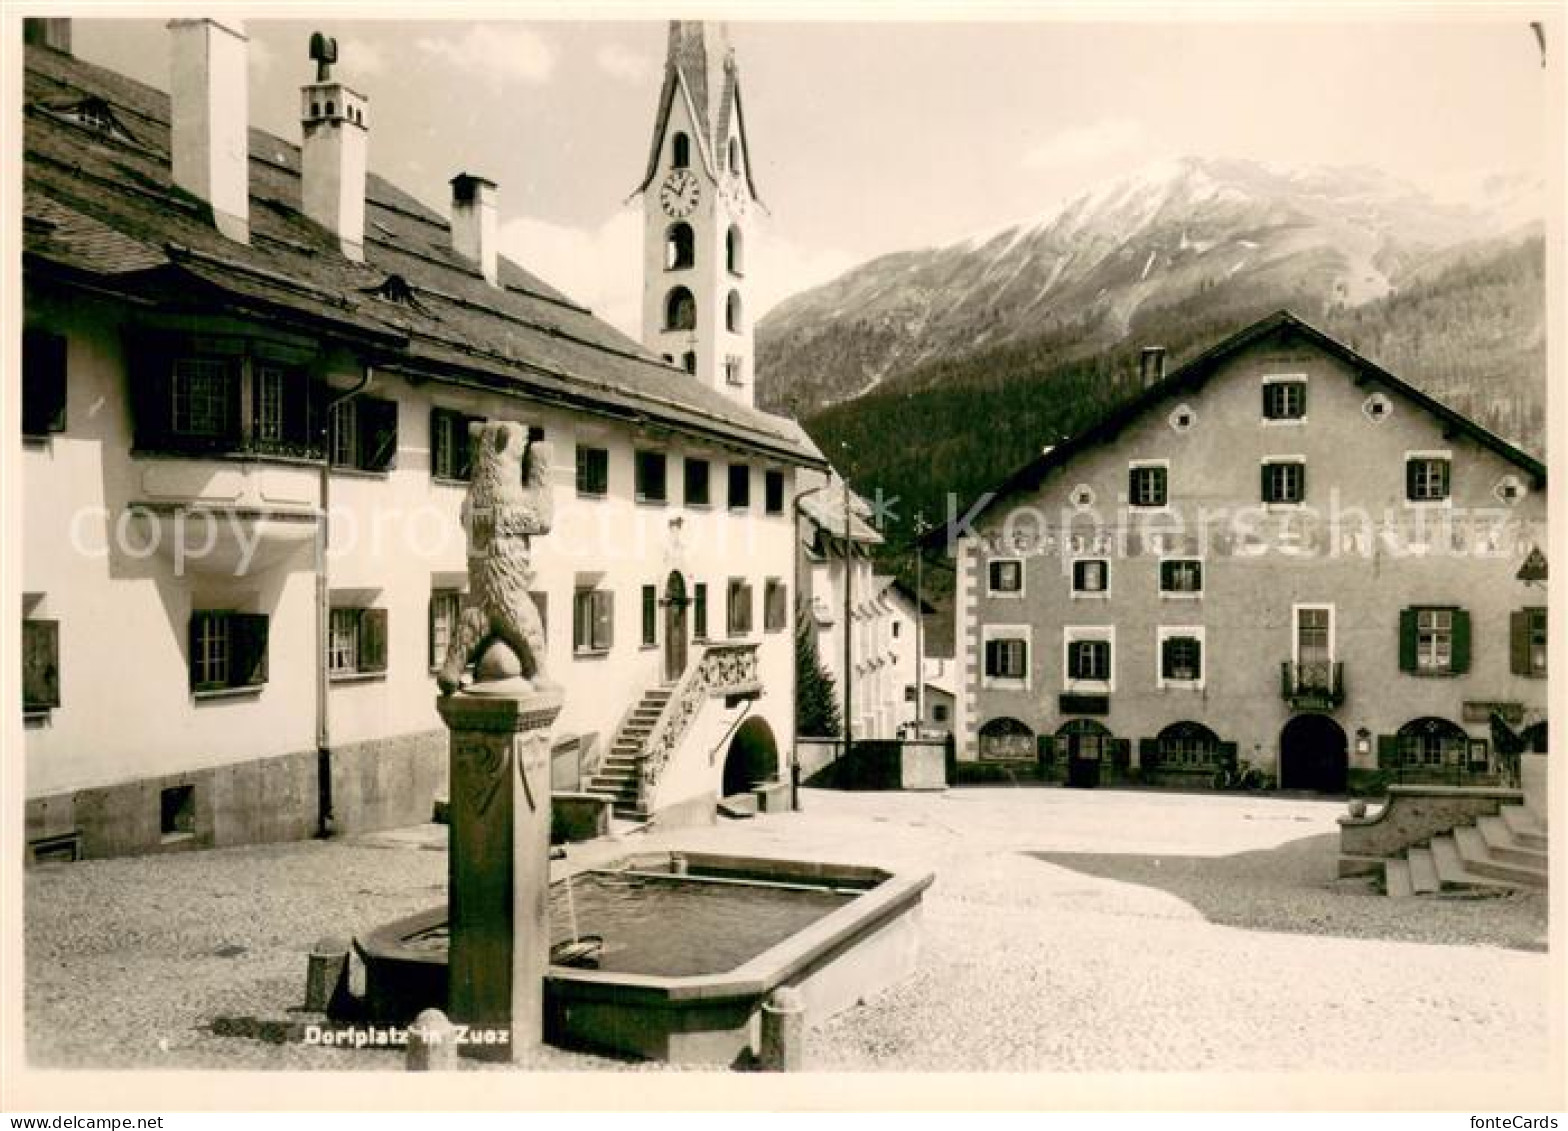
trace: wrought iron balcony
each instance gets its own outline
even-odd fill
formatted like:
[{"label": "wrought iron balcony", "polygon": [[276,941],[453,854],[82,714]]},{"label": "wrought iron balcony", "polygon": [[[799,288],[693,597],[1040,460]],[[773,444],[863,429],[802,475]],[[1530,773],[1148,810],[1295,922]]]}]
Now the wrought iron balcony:
[{"label": "wrought iron balcony", "polygon": [[1293,710],[1329,710],[1341,704],[1344,698],[1343,667],[1342,662],[1318,661],[1300,663],[1287,661],[1281,664],[1281,694]]}]

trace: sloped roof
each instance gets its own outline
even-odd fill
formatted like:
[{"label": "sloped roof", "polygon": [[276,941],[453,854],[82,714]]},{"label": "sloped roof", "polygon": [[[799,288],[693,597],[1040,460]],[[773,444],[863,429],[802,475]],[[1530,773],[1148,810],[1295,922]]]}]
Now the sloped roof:
[{"label": "sloped roof", "polygon": [[644,192],[656,176],[674,98],[683,98],[696,129],[698,153],[706,171],[715,182],[724,172],[724,140],[728,137],[732,113],[736,121],[743,159],[743,171],[751,198],[760,201],[752,175],[752,165],[741,103],[738,68],[724,23],[670,20],[665,74],[658,101],[645,174],[634,192]]},{"label": "sloped roof", "polygon": [[[1546,465],[1454,409],[1423,392],[1288,311],[1281,309],[1228,337],[1157,382],[1140,391],[1080,433],[1048,449],[1004,480],[972,515],[967,508],[959,513],[971,524],[978,522],[994,507],[1013,496],[1036,489],[1048,473],[1064,465],[1084,451],[1111,441],[1142,415],[1175,394],[1199,387],[1217,368],[1246,349],[1275,335],[1294,335],[1338,359],[1391,392],[1399,394],[1442,421],[1445,428],[1464,435],[1526,472],[1538,487],[1546,482]],[[954,525],[950,523],[928,533],[919,543],[927,547],[945,545]]]},{"label": "sloped roof", "polygon": [[851,540],[858,543],[879,544],[883,541],[881,534],[867,521],[873,509],[865,500],[844,485],[842,481],[837,481],[817,493],[804,493],[799,496],[801,511],[826,535],[840,538],[844,536],[846,517],[846,496],[848,500],[848,526]]},{"label": "sloped roof", "polygon": [[[54,274],[138,298],[199,294],[263,317],[299,322],[380,348],[379,364],[408,369],[438,380],[469,381],[539,399],[696,433],[806,465],[823,463],[796,423],[738,403],[654,354],[509,259],[500,261],[499,288],[484,282],[475,265],[452,250],[448,220],[373,172],[368,176],[364,264],[343,257],[334,235],[301,213],[300,147],[254,127],[249,133],[250,244],[225,239],[212,225],[208,206],[171,184],[168,95],[130,78],[46,47],[27,47],[25,78],[24,258],[29,272]],[[117,130],[98,129],[61,109],[97,98],[112,108]],[[407,283],[415,302],[389,301],[380,291],[391,275]]]}]

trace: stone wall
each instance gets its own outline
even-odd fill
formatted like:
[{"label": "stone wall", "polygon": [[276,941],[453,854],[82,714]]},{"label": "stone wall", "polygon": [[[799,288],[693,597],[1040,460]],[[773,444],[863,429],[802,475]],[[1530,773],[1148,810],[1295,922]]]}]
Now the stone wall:
[{"label": "stone wall", "polygon": [[1362,817],[1340,816],[1340,876],[1355,875],[1375,871],[1385,861],[1454,828],[1475,823],[1482,816],[1495,815],[1503,804],[1518,804],[1523,797],[1519,790],[1492,788],[1481,789],[1433,786],[1391,786],[1386,804]]},{"label": "stone wall", "polygon": [[431,822],[435,798],[446,793],[448,769],[448,735],[443,729],[380,738],[336,747],[331,750],[331,781],[333,832],[345,834]]}]

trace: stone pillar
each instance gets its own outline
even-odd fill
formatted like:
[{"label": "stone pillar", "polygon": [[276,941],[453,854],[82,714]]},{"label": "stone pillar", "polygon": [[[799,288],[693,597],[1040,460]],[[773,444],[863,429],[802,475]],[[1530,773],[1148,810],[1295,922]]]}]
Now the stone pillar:
[{"label": "stone pillar", "polygon": [[548,861],[551,817],[550,728],[562,706],[559,690],[534,690],[523,680],[478,682],[437,702],[439,710],[450,731],[448,1013],[453,1021],[480,1030],[508,1030],[511,1039],[505,1044],[464,1043],[464,1055],[522,1063],[541,1046],[543,1034],[543,983],[548,967]]}]

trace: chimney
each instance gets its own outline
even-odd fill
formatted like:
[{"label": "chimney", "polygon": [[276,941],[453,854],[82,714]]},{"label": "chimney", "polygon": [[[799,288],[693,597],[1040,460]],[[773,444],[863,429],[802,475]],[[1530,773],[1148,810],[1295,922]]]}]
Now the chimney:
[{"label": "chimney", "polygon": [[365,225],[368,134],[365,97],[332,78],[331,69],[337,58],[337,41],[318,32],[311,36],[310,56],[317,64],[316,80],[301,88],[302,148],[302,205],[305,215],[337,236],[342,253],[351,260],[362,263]]},{"label": "chimney", "polygon": [[167,24],[171,34],[171,147],[173,183],[210,204],[217,228],[231,239],[248,243],[248,208],[249,186],[248,149],[247,40],[240,20],[174,19]]},{"label": "chimney", "polygon": [[1161,346],[1147,346],[1142,349],[1140,360],[1140,387],[1147,389],[1165,378],[1165,348]]},{"label": "chimney", "polygon": [[44,46],[66,54],[71,54],[71,20],[66,18],[24,18],[24,44]]},{"label": "chimney", "polygon": [[465,173],[452,178],[451,234],[454,251],[476,263],[486,281],[493,286],[498,286],[498,264],[496,198],[497,186],[488,179]]}]

